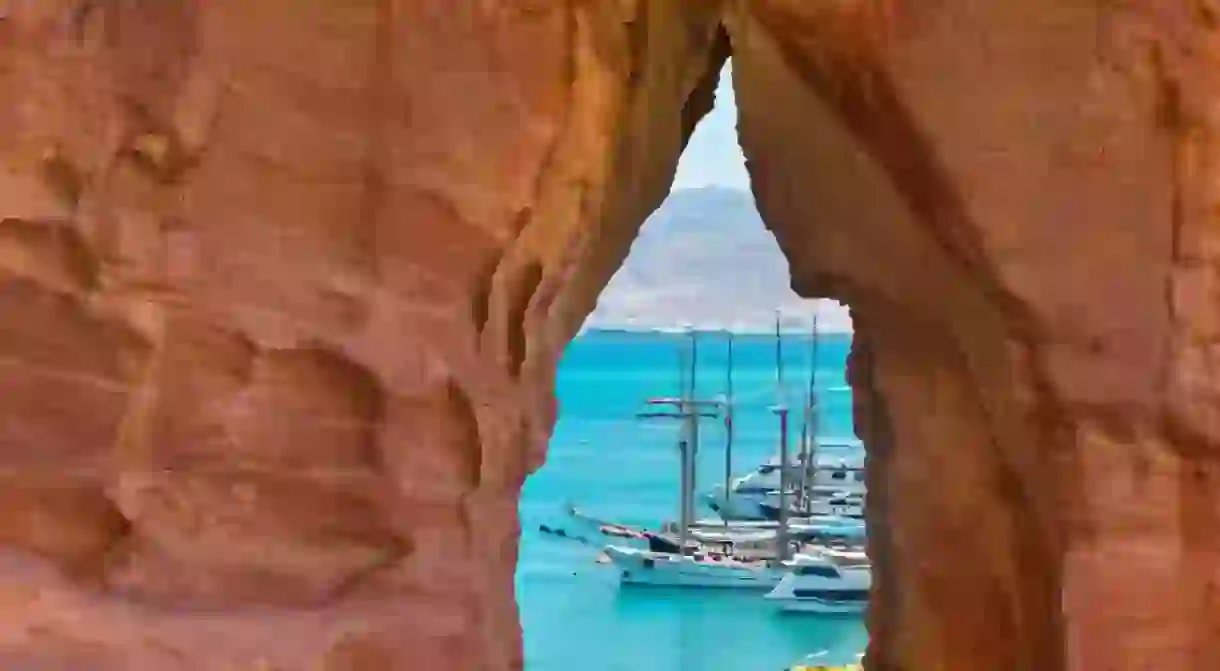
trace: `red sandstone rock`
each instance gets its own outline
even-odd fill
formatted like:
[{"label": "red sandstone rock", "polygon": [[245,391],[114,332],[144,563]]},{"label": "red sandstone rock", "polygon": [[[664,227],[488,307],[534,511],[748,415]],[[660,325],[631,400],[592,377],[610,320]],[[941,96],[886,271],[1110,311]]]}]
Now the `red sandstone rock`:
[{"label": "red sandstone rock", "polygon": [[1217,660],[1216,345],[1215,125],[1217,15],[1208,3],[1075,6],[1047,2],[887,1],[384,2],[0,0],[0,500],[0,668],[125,669],[508,669],[522,664],[512,585],[520,482],[541,460],[554,411],[553,367],[648,213],[663,199],[684,139],[704,112],[731,41],[744,145],[760,208],[790,259],[798,290],[850,300],[860,337],[851,363],[859,431],[870,447],[872,552],[877,563],[870,664],[881,669],[1216,669]]}]

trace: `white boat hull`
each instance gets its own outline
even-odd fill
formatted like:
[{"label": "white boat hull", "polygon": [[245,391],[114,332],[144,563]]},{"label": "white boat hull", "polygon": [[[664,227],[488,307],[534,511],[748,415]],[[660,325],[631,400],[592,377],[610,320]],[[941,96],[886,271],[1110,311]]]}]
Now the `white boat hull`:
[{"label": "white boat hull", "polygon": [[704,494],[704,500],[707,505],[725,520],[740,521],[767,521],[768,517],[760,506],[766,499],[765,493],[749,494],[732,493],[726,498],[724,494],[724,489],[721,485]]},{"label": "white boat hull", "polygon": [[662,587],[691,587],[758,590],[763,591],[773,590],[782,580],[787,571],[786,567],[758,562],[741,562],[730,559],[716,561],[672,554],[654,553],[626,547],[608,546],[605,551],[613,565],[620,573],[620,582],[625,585],[642,585]]},{"label": "white boat hull", "polygon": [[791,599],[785,600],[773,599],[780,602],[779,609],[784,612],[801,613],[832,614],[851,615],[864,613],[867,609],[868,601],[855,601],[847,603],[826,602],[815,599]]},{"label": "white boat hull", "polygon": [[[809,474],[798,464],[791,464],[786,468],[789,487],[794,488],[803,483],[806,475],[814,476],[807,484],[813,496],[813,505],[809,512],[826,515],[863,516],[862,499],[867,494],[861,454],[844,459],[825,455],[818,459],[818,466]],[[717,485],[702,495],[704,502],[726,520],[761,520],[774,519],[777,502],[775,493],[781,486],[781,470],[776,461],[761,466],[757,469],[728,483],[727,493],[725,485]],[[850,505],[835,505],[830,502],[845,496],[853,499]]]},{"label": "white boat hull", "polygon": [[[840,498],[815,498],[809,503],[808,508],[809,513],[816,516],[838,517],[845,519],[863,520],[865,516],[864,501],[853,497],[844,499]],[[778,519],[780,507],[780,496],[774,492],[761,497],[760,502],[755,504],[764,516],[770,519]],[[803,512],[795,509],[795,502],[790,496],[788,502],[791,515],[799,515]]]},{"label": "white boat hull", "polygon": [[856,551],[843,552],[822,548],[805,555],[798,555],[790,564],[789,572],[774,589],[764,597],[786,612],[828,614],[860,614],[867,609],[871,587],[871,566],[862,552]]},{"label": "white boat hull", "polygon": [[[732,492],[728,497],[724,496],[723,486],[718,486],[704,495],[704,502],[725,520],[736,521],[753,521],[757,522],[774,521],[777,516],[779,496],[772,492]],[[808,513],[817,516],[863,519],[865,513],[863,503],[852,500],[845,504],[835,504],[826,498],[821,497],[811,500]],[[790,505],[794,503],[792,497],[788,497]],[[793,515],[803,514],[794,510]]]}]

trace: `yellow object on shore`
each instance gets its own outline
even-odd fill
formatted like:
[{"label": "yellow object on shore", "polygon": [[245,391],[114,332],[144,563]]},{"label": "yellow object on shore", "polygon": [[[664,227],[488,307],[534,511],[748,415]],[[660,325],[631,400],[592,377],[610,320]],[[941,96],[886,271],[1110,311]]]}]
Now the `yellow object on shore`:
[{"label": "yellow object on shore", "polygon": [[791,667],[785,671],[862,671],[863,667],[859,664],[850,664],[852,665],[840,666],[814,665],[799,665]]}]

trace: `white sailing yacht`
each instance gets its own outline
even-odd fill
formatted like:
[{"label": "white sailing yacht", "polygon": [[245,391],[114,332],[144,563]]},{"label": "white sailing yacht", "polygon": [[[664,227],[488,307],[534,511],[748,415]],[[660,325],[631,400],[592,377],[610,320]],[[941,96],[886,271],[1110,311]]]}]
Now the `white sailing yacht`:
[{"label": "white sailing yacht", "polygon": [[[604,555],[618,571],[621,584],[671,587],[708,587],[771,590],[779,583],[787,569],[781,562],[767,559],[747,559],[735,550],[737,545],[765,545],[771,554],[775,552],[776,538],[770,531],[700,528],[694,528],[694,455],[698,446],[698,422],[703,416],[725,417],[727,427],[731,427],[731,391],[724,401],[713,403],[693,400],[697,352],[696,337],[691,333],[690,350],[690,385],[682,384],[683,396],[679,399],[653,399],[650,403],[676,405],[678,409],[675,413],[642,412],[641,417],[663,417],[681,419],[684,425],[679,447],[681,457],[680,520],[663,534],[648,534],[649,548],[645,549],[624,544],[610,544],[604,550]],[[732,341],[730,335],[729,380],[731,376]]]},{"label": "white sailing yacht", "polygon": [[690,554],[663,553],[629,547],[610,545],[605,548],[605,553],[620,572],[620,582],[624,584],[666,587],[691,587],[772,590],[777,587],[788,572],[789,567],[770,560],[743,560],[730,555],[721,555],[696,551]]},{"label": "white sailing yacht", "polygon": [[[675,552],[659,552],[652,548],[646,550],[622,545],[608,545],[603,553],[619,571],[621,584],[678,587],[712,587],[758,589],[772,589],[778,585],[790,568],[784,561],[791,555],[791,538],[786,515],[782,515],[773,537],[749,539],[764,542],[778,559],[746,559],[733,550],[733,545],[743,534],[725,529],[721,541],[729,541],[725,552],[708,552],[710,537],[700,542],[699,536],[707,536],[711,530],[705,528],[692,535],[694,468],[693,456],[698,444],[698,421],[705,415],[696,401],[689,400],[683,387],[684,397],[676,402],[680,410],[676,414],[649,413],[645,415],[681,418],[684,423],[684,433],[679,445],[682,456],[681,499],[682,503]],[[783,394],[779,323],[776,319],[777,382],[781,403],[775,410],[780,419],[780,443],[781,463],[787,460],[788,444],[787,408],[782,404]],[[732,424],[732,341],[730,333],[728,371],[729,391],[717,410],[723,410],[726,424],[726,477],[731,469]],[[693,397],[696,354],[695,340],[692,333],[690,391]]]}]

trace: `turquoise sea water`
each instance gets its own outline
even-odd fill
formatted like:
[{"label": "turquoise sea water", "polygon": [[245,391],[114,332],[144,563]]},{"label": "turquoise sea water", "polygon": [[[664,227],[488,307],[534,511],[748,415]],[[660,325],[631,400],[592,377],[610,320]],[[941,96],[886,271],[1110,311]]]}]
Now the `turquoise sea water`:
[{"label": "turquoise sea water", "polygon": [[[594,562],[597,549],[539,532],[539,524],[577,529],[563,513],[568,501],[594,516],[651,527],[677,517],[678,454],[675,445],[678,428],[672,421],[641,422],[633,417],[649,396],[678,394],[679,353],[687,337],[677,334],[592,332],[579,336],[569,347],[559,369],[558,389],[561,411],[546,465],[527,481],[522,502],[522,538],[517,588],[525,641],[526,671],[778,671],[811,652],[829,651],[819,662],[851,662],[867,641],[861,618],[780,614],[757,593],[714,590],[665,590],[639,586],[620,587],[614,569]],[[768,409],[776,400],[774,338],[737,335],[734,340],[735,472],[750,470],[776,452],[777,421]],[[821,437],[852,438],[851,399],[843,376],[851,336],[832,334],[819,337],[817,363]],[[703,398],[725,391],[725,336],[708,333],[699,335],[697,387]],[[723,481],[723,424],[716,420],[705,420],[698,463],[699,490]],[[785,378],[795,392],[808,384],[810,337],[784,337]],[[794,442],[800,431],[799,418],[792,423]],[[704,508],[700,517],[714,516]]]}]

